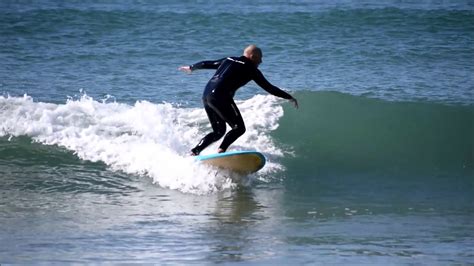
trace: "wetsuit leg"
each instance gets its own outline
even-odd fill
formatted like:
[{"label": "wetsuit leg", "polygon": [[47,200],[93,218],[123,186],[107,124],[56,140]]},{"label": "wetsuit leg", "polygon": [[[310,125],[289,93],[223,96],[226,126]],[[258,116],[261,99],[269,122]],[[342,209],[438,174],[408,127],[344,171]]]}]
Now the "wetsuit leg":
[{"label": "wetsuit leg", "polygon": [[196,147],[191,150],[193,154],[197,155],[209,145],[223,137],[226,131],[226,123],[214,109],[209,105],[207,99],[203,99],[204,107],[212,127],[213,131],[205,136],[197,145]]},{"label": "wetsuit leg", "polygon": [[231,126],[232,130],[229,131],[224,138],[224,139],[219,148],[226,151],[229,146],[237,139],[244,134],[246,130],[245,125],[239,110],[235,103],[232,99],[210,99],[209,104],[210,107],[219,114],[220,118],[221,118]]}]

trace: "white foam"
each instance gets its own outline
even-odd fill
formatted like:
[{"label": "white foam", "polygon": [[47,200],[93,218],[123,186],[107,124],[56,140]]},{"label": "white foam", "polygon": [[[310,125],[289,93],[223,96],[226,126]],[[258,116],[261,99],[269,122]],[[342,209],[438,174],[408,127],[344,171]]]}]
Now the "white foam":
[{"label": "white foam", "polygon": [[[0,136],[17,136],[26,135],[43,144],[62,146],[74,152],[81,159],[93,161],[102,161],[113,170],[148,176],[158,185],[169,188],[191,193],[204,194],[229,188],[233,185],[228,177],[229,173],[213,170],[195,162],[192,157],[187,156],[189,151],[210,129],[205,113],[202,108],[181,108],[168,103],[155,104],[145,101],[136,102],[133,106],[114,102],[99,102],[85,95],[76,100],[70,99],[64,104],[57,104],[34,102],[32,98],[26,95],[22,97],[0,97]],[[258,95],[248,100],[237,102],[246,123],[247,132],[231,146],[231,150],[258,150],[273,158],[282,156],[282,152],[273,142],[269,133],[278,127],[278,120],[283,114],[283,110],[275,97]],[[284,168],[276,162],[269,161],[266,167],[259,172],[259,178],[264,178],[271,173],[280,171]],[[212,153],[216,151],[218,143],[206,149],[203,153]]]}]

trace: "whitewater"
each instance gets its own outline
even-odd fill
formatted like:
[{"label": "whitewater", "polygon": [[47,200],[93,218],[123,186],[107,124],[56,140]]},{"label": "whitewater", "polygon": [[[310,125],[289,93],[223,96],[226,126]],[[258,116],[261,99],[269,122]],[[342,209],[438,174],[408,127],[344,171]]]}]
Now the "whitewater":
[{"label": "whitewater", "polygon": [[[17,97],[0,97],[1,117],[0,137],[8,137],[10,141],[13,137],[24,136],[31,137],[33,141],[48,145],[55,145],[66,148],[83,160],[94,162],[103,162],[114,171],[122,171],[126,173],[147,176],[153,179],[157,185],[186,192],[203,194],[229,188],[231,184],[230,173],[223,175],[216,170],[202,165],[189,156],[190,147],[204,134],[211,129],[202,108],[186,108],[167,103],[156,104],[146,101],[140,101],[130,105],[105,100],[97,101],[84,94],[78,99],[68,99],[65,104],[55,104],[36,102],[29,96]],[[283,110],[272,97],[259,95],[240,103],[243,117],[247,117],[247,133],[232,146],[236,150],[257,150],[263,152],[269,158],[277,158],[283,156],[283,151],[274,144],[268,133],[278,128],[278,120],[283,114]],[[283,166],[273,160],[258,175],[264,179],[267,174],[282,170]],[[215,144],[202,154],[211,153],[217,149]]]}]

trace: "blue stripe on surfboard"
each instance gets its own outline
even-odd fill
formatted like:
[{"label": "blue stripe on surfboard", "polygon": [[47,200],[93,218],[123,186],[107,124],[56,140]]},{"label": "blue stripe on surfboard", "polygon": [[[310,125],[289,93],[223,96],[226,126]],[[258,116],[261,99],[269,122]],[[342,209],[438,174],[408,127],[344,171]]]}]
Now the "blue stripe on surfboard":
[{"label": "blue stripe on surfboard", "polygon": [[255,151],[231,151],[229,152],[219,153],[206,155],[202,155],[196,156],[196,160],[202,161],[210,159],[227,157],[229,156],[238,155],[253,154],[258,156],[262,161],[262,166],[266,164],[266,159],[262,153]]}]

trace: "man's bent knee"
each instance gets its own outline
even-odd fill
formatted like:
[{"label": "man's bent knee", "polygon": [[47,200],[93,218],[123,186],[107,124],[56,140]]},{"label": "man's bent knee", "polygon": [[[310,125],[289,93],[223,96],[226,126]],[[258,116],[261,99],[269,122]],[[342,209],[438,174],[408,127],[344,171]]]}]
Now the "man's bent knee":
[{"label": "man's bent knee", "polygon": [[239,136],[243,135],[246,131],[246,129],[244,125],[238,126],[240,125],[237,125],[232,128],[232,129],[235,133],[235,134]]}]

